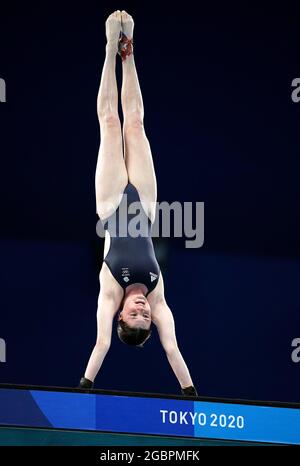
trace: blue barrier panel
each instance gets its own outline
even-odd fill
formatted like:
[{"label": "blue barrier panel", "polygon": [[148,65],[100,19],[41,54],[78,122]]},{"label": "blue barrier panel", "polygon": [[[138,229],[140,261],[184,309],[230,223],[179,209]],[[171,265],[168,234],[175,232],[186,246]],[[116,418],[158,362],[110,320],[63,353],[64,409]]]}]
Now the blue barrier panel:
[{"label": "blue barrier panel", "polygon": [[215,401],[193,398],[166,397],[157,395],[115,393],[115,394],[92,391],[88,393],[82,391],[44,388],[10,388],[0,387],[0,426],[18,426],[27,427],[84,430],[98,432],[110,432],[182,437],[290,444],[300,444],[300,405],[287,406],[257,405],[251,403],[231,400]]}]

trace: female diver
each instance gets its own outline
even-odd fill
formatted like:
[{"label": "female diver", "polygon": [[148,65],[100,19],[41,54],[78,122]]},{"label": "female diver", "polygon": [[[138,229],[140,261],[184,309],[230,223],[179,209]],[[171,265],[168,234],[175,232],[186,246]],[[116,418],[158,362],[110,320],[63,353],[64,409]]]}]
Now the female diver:
[{"label": "female diver", "polygon": [[[177,345],[173,315],[165,300],[163,277],[156,259],[151,237],[151,226],[155,220],[157,186],[151,151],[144,127],[144,107],[133,54],[133,36],[134,22],[131,16],[124,11],[117,10],[109,16],[106,22],[106,54],[97,101],[97,110],[100,126],[101,140],[96,170],[95,180],[97,213],[105,229],[104,259],[100,273],[100,288],[97,313],[97,339],[85,372],[79,383],[79,388],[88,389],[93,388],[94,380],[110,347],[113,321],[116,315],[118,320],[117,333],[123,343],[141,347],[151,335],[151,323],[156,326],[160,340],[173,371],[177,377],[183,396],[198,396],[186,364]],[[132,216],[128,210],[133,201],[140,206],[140,215],[147,230],[140,236],[131,236],[128,232],[128,226]],[[118,111],[118,92],[115,71],[117,53],[122,57],[122,80],[121,101],[124,118],[123,129],[123,140]],[[125,198],[127,203],[127,212],[126,225],[122,224],[120,211],[124,206]],[[126,234],[120,234],[125,226]]]}]

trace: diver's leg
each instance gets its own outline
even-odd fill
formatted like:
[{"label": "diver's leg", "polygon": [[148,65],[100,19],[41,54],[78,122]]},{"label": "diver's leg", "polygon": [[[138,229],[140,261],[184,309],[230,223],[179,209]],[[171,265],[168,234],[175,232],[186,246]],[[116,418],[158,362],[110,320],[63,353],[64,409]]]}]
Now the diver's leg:
[{"label": "diver's leg", "polygon": [[[122,107],[124,119],[123,129],[125,161],[129,180],[138,190],[142,201],[149,205],[149,212],[151,220],[154,220],[155,212],[155,206],[157,191],[156,178],[149,141],[146,135],[143,122],[144,118],[144,109],[142,96],[134,60],[133,47],[127,46],[127,55],[122,53],[122,71],[123,75],[121,95]],[[122,31],[129,40],[133,38],[134,23],[132,17],[124,11],[122,11]]]},{"label": "diver's leg", "polygon": [[114,210],[127,183],[128,178],[123,155],[121,126],[118,113],[118,91],[115,71],[116,61],[116,56],[118,49],[118,43],[121,27],[121,13],[119,10],[109,16],[106,22],[106,33],[107,39],[105,60],[102,72],[101,79],[97,101],[97,110],[100,127],[100,135],[101,141],[98,156],[95,178],[96,198],[97,213],[100,217],[105,218]]}]

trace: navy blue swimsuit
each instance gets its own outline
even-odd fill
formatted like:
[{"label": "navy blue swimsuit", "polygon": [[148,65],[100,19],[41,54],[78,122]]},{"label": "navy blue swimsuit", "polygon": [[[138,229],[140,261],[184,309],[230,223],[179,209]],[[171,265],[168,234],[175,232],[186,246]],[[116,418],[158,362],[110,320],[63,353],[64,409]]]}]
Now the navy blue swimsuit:
[{"label": "navy blue swimsuit", "polygon": [[[104,229],[109,231],[111,240],[109,250],[104,260],[116,280],[124,290],[130,285],[136,283],[144,284],[148,290],[146,296],[154,289],[158,282],[160,270],[155,254],[151,236],[151,221],[143,209],[137,189],[129,182],[124,191],[120,204],[114,213],[102,222]],[[128,212],[133,202],[133,213]]]}]

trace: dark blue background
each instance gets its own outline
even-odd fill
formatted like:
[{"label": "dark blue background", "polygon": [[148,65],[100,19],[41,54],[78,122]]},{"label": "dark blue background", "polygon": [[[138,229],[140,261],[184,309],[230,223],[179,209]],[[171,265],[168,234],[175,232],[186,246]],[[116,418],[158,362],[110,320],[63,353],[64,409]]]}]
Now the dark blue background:
[{"label": "dark blue background", "polygon": [[[300,226],[299,217],[299,131],[300,105],[291,101],[292,79],[300,77],[299,56],[300,13],[287,6],[282,10],[243,3],[241,7],[214,4],[210,7],[186,2],[182,5],[111,1],[79,4],[1,5],[0,24],[0,76],[7,82],[7,102],[0,104],[1,204],[1,307],[0,336],[7,341],[7,363],[0,365],[0,382],[64,386],[75,386],[83,373],[96,337],[96,306],[103,245],[95,230],[97,221],[94,190],[94,176],[100,138],[96,109],[96,100],[105,50],[105,19],[115,9],[126,9],[135,19],[135,58],[144,100],[146,132],[150,141],[157,173],[159,201],[201,201],[205,202],[205,244],[198,250],[184,249],[184,240],[175,238],[155,245],[166,249],[168,255],[161,263],[165,274],[166,296],[175,317],[178,342],[199,393],[203,395],[275,400],[300,401],[298,386],[300,366],[291,361],[291,339],[300,336],[299,319]],[[156,330],[143,350],[127,347],[119,341],[114,330],[112,345],[96,380],[96,387],[151,392],[178,393],[180,388],[161,347]],[[117,77],[121,85],[121,62],[118,56]]]}]

